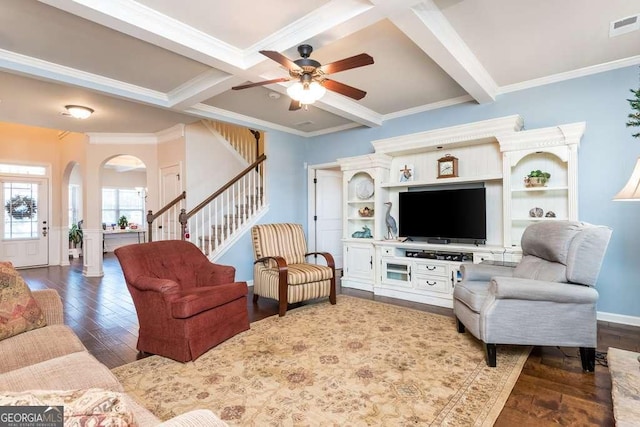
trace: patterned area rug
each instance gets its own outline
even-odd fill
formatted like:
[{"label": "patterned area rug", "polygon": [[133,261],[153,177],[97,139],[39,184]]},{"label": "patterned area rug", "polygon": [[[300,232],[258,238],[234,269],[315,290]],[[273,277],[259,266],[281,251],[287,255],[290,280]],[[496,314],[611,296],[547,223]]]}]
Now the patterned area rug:
[{"label": "patterned area rug", "polygon": [[453,318],[352,297],[340,296],[336,306],[321,302],[289,311],[281,318],[274,316],[251,324],[251,329],[234,337],[208,352],[195,361],[183,364],[156,355],[113,369],[126,390],[163,421],[195,408],[208,408],[231,425],[246,426],[286,425],[387,426],[421,425],[472,426],[492,425],[507,399],[528,356],[529,347],[499,347],[497,368],[488,368],[485,363],[482,345],[467,333],[458,335]]}]

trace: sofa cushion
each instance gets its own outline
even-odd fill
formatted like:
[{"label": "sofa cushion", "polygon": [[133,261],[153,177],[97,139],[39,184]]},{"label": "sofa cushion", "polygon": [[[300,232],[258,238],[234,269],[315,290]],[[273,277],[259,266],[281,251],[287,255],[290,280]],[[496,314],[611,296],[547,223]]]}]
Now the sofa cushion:
[{"label": "sofa cushion", "polygon": [[87,352],[83,351],[73,353],[0,374],[0,390],[23,391],[39,389],[62,390],[68,390],[94,388],[99,388],[122,392],[122,386],[108,368]]},{"label": "sofa cushion", "polygon": [[68,427],[93,426],[126,427],[135,425],[133,413],[126,403],[124,394],[108,390],[94,388],[78,390],[34,390],[19,392],[11,392],[0,394],[0,406],[63,406],[64,425]]},{"label": "sofa cushion", "polygon": [[36,301],[33,297],[29,288],[17,271],[10,263],[5,262],[0,265],[0,340],[5,339],[30,330],[42,327],[46,325],[45,318]]},{"label": "sofa cushion", "polygon": [[65,325],[49,325],[49,326],[24,333],[2,341],[0,341],[0,373],[6,372],[44,361],[76,352],[87,351],[82,343],[69,327]]}]

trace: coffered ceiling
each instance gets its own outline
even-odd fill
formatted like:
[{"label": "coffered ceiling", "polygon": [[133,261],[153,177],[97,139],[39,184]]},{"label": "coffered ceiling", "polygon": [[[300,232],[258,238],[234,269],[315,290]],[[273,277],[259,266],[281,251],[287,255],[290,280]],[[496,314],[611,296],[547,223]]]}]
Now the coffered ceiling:
[{"label": "coffered ceiling", "polygon": [[[232,1],[210,0],[0,0],[0,120],[76,132],[158,132],[174,125],[209,118],[264,129],[277,129],[306,137],[361,126],[381,126],[388,119],[464,102],[490,103],[503,93],[640,63],[640,30],[609,38],[610,22],[640,14],[640,3],[627,0],[428,0],[238,0]],[[368,92],[359,102],[331,91],[307,110],[289,111],[288,82],[236,91],[231,86],[288,76],[284,67],[260,54],[260,50],[275,50],[294,60],[300,58],[296,48],[304,42],[313,46],[312,58],[324,64],[365,52],[374,57],[375,64],[330,75],[332,79]],[[93,116],[84,121],[61,115],[66,104],[83,104],[96,110]]]}]

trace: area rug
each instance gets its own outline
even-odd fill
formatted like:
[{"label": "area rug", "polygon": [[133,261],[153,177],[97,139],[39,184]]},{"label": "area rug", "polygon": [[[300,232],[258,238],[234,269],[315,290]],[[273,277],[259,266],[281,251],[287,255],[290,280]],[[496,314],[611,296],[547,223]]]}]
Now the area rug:
[{"label": "area rug", "polygon": [[339,296],[336,306],[323,301],[288,311],[285,317],[274,316],[251,324],[251,329],[232,338],[206,353],[194,362],[180,363],[156,355],[113,369],[127,392],[163,420],[196,408],[208,408],[232,426],[298,425],[303,426],[396,426],[413,425],[480,426],[493,424],[507,399],[528,356],[530,347],[498,347],[497,368],[486,367],[482,344],[467,333],[457,334],[453,318],[347,296]]}]

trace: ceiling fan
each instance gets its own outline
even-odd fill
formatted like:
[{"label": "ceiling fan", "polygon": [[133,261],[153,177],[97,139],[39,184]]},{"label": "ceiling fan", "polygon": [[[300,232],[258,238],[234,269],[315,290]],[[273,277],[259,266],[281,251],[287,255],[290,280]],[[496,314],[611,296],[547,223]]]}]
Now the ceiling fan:
[{"label": "ceiling fan", "polygon": [[298,110],[304,105],[311,104],[323,96],[327,89],[341,94],[356,100],[361,100],[367,92],[327,78],[326,75],[372,64],[375,60],[369,55],[364,53],[323,65],[309,57],[313,49],[310,45],[304,44],[297,47],[301,58],[293,61],[276,51],[261,50],[260,53],[284,66],[289,72],[289,77],[280,78],[232,87],[233,90],[237,90],[293,80],[298,80],[286,91],[292,99],[289,110]]}]

